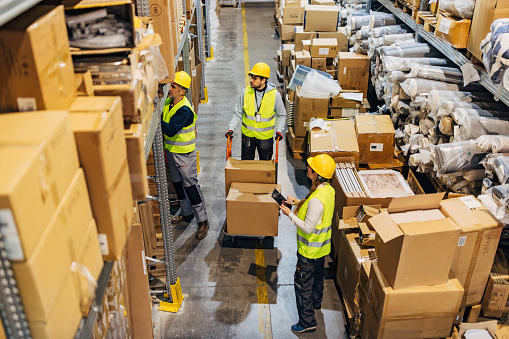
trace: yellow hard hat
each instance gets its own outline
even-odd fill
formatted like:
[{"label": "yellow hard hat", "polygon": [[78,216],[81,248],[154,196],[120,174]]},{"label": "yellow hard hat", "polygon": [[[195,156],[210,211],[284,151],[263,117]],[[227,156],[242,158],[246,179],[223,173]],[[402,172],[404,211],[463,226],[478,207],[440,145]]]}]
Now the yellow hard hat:
[{"label": "yellow hard hat", "polygon": [[189,89],[191,85],[191,78],[187,73],[183,71],[180,71],[175,74],[175,79],[173,82],[187,89]]},{"label": "yellow hard hat", "polygon": [[320,154],[314,157],[309,157],[307,160],[308,165],[320,176],[327,179],[331,179],[335,171],[336,165],[332,157],[326,154]]},{"label": "yellow hard hat", "polygon": [[266,63],[260,62],[254,65],[251,70],[248,74],[251,75],[262,76],[260,77],[270,78],[270,68]]}]

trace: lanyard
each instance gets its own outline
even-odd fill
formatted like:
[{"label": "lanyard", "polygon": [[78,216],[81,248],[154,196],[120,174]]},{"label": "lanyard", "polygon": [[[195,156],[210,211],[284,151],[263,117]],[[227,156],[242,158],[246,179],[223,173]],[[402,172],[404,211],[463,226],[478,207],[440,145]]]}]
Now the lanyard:
[{"label": "lanyard", "polygon": [[260,106],[258,106],[257,99],[256,89],[255,92],[255,116],[259,116],[260,115],[259,112],[259,108],[260,108],[263,101],[263,98],[267,87],[266,85],[263,91],[262,98],[262,99],[260,103]]}]

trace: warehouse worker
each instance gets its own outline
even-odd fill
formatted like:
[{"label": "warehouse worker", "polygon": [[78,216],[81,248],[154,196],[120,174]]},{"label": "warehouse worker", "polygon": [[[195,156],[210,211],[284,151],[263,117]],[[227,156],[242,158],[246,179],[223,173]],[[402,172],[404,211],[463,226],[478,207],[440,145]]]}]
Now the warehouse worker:
[{"label": "warehouse worker", "polygon": [[161,118],[161,125],[164,138],[164,146],[168,167],[176,193],[180,202],[181,213],[172,219],[173,224],[185,223],[189,225],[195,214],[198,222],[198,228],[195,238],[200,240],[206,237],[209,228],[209,224],[203,195],[197,177],[197,157],[195,149],[195,125],[197,117],[185,95],[191,84],[191,78],[187,73],[182,71],[175,74],[175,78],[170,87]]},{"label": "warehouse worker", "polygon": [[310,191],[305,199],[298,201],[293,197],[289,195],[287,202],[293,205],[297,205],[296,216],[288,207],[281,205],[282,214],[288,215],[297,228],[297,264],[294,279],[294,284],[299,318],[299,322],[291,327],[292,331],[296,333],[315,332],[317,324],[314,312],[321,309],[323,294],[325,256],[331,252],[331,227],[335,201],[335,191],[329,182],[333,175],[335,168],[335,162],[329,155],[322,154],[308,158],[307,177],[311,179],[312,185]]},{"label": "warehouse worker", "polygon": [[242,120],[242,147],[241,160],[254,160],[255,154],[257,148],[260,160],[271,160],[273,152],[273,140],[274,130],[276,130],[275,137],[277,142],[283,139],[283,133],[285,126],[286,112],[285,107],[280,94],[277,90],[275,85],[267,82],[270,76],[270,67],[265,63],[260,62],[255,64],[249,73],[250,79],[250,87],[246,87],[241,94],[235,107],[233,116],[229,124],[229,131],[224,135],[228,138],[232,138],[235,129]]}]

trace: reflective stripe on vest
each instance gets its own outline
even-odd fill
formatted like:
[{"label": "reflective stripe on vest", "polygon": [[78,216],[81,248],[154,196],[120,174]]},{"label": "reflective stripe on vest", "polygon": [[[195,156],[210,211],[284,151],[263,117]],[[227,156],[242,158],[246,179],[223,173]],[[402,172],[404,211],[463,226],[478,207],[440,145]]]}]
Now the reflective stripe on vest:
[{"label": "reflective stripe on vest", "polygon": [[298,228],[297,232],[297,238],[298,252],[305,257],[311,259],[320,258],[330,253],[331,247],[331,228],[335,199],[335,192],[331,185],[327,183],[325,187],[318,188],[313,192],[299,210],[298,215],[298,219],[305,220],[309,201],[314,198],[318,198],[324,207],[321,224],[317,225],[311,234],[307,234]]},{"label": "reflective stripe on vest", "polygon": [[276,94],[276,88],[273,89],[264,94],[258,113],[261,119],[258,123],[256,120],[256,110],[255,89],[246,86],[244,96],[244,104],[243,108],[244,112],[242,124],[242,133],[248,137],[254,137],[260,140],[264,140],[272,138],[276,120],[276,115],[274,109]]},{"label": "reflective stripe on vest", "polygon": [[173,153],[187,153],[191,152],[195,150],[195,124],[197,117],[193,110],[191,105],[186,97],[185,97],[169,110],[169,106],[172,100],[168,98],[165,103],[163,110],[163,122],[169,123],[172,117],[181,107],[186,106],[193,112],[193,122],[189,125],[184,127],[176,134],[172,137],[163,134],[164,140],[164,148]]}]

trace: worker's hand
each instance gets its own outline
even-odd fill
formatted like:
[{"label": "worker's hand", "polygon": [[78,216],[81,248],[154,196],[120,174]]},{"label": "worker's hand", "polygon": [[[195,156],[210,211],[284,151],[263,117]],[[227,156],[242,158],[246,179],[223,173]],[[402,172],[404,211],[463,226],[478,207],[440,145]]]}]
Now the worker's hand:
[{"label": "worker's hand", "polygon": [[291,212],[290,208],[289,208],[283,204],[279,206],[281,207],[280,208],[283,214],[287,216],[291,213]]},{"label": "worker's hand", "polygon": [[284,202],[292,205],[294,205],[296,204],[296,199],[292,196],[288,196],[286,201]]},{"label": "worker's hand", "polygon": [[225,135],[226,138],[231,138],[232,140],[233,136],[233,130],[229,130]]},{"label": "worker's hand", "polygon": [[275,140],[278,142],[283,139],[283,135],[279,132],[276,132]]}]

